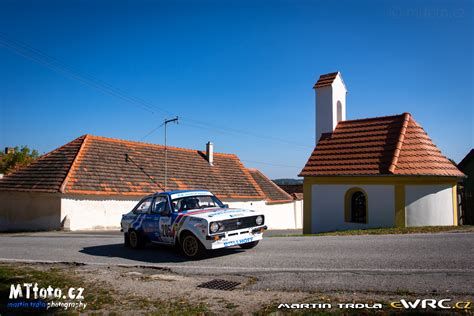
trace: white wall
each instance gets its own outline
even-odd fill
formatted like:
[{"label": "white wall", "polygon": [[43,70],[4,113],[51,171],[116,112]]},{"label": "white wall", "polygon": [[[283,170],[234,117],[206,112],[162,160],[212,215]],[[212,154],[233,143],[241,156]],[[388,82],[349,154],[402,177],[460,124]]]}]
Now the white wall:
[{"label": "white wall", "polygon": [[317,145],[317,143],[322,133],[333,132],[333,110],[332,106],[333,102],[332,87],[328,86],[329,87],[316,88],[316,112],[315,110],[316,117],[316,137],[315,141]]},{"label": "white wall", "polygon": [[[312,186],[312,232],[319,232],[341,230],[360,229],[384,227],[393,227],[395,224],[395,208],[394,185],[319,185],[317,184]],[[367,194],[367,198],[368,220],[367,224],[359,223],[346,223],[344,218],[345,202],[345,195],[347,191],[354,187],[358,187],[364,190]]]},{"label": "white wall", "polygon": [[61,220],[64,220],[67,215],[70,230],[111,229],[119,229],[122,215],[131,211],[141,198],[122,198],[118,197],[114,198],[110,197],[105,198],[98,196],[66,196],[61,199]]},{"label": "white wall", "polygon": [[453,209],[453,205],[452,186],[448,185],[407,185],[405,188],[406,222],[406,226],[436,226],[453,225],[454,218]]},{"label": "white wall", "polygon": [[268,204],[264,201],[250,201],[246,202],[224,201],[224,203],[229,204],[230,207],[235,208],[241,208],[257,210],[263,212],[265,216],[265,222],[269,229],[302,229],[303,200],[298,201],[293,201],[288,203],[272,204]]},{"label": "white wall", "polygon": [[[67,216],[69,225],[66,229],[75,230],[108,229],[119,229],[122,214],[129,212],[138,202],[139,198],[135,199],[105,198],[90,196],[69,196],[61,199],[61,221]],[[266,204],[265,201],[247,201],[243,202],[229,201],[222,201],[233,208],[242,208],[258,210],[264,213],[266,220],[266,225],[271,229],[287,229],[302,228],[302,201],[298,201],[280,204]]]},{"label": "white wall", "polygon": [[55,194],[32,192],[12,192],[4,191],[0,193],[0,231],[19,231],[42,230],[52,230],[61,228],[60,215],[60,199],[59,195]]},{"label": "white wall", "polygon": [[317,143],[322,133],[328,133],[333,131],[338,123],[337,106],[338,100],[341,104],[341,119],[343,122],[346,118],[346,94],[347,92],[344,84],[341,78],[340,74],[338,74],[331,86],[323,87],[315,89],[316,93],[316,143]]}]

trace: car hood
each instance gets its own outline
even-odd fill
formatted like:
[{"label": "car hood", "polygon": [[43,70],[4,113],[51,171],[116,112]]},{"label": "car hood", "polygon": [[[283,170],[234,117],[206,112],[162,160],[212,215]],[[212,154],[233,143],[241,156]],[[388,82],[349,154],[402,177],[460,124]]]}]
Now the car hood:
[{"label": "car hood", "polygon": [[186,212],[180,213],[186,216],[205,219],[210,222],[211,221],[220,221],[228,219],[246,217],[250,216],[263,215],[262,213],[253,210],[249,210],[236,208],[211,208],[213,209],[191,210]]}]

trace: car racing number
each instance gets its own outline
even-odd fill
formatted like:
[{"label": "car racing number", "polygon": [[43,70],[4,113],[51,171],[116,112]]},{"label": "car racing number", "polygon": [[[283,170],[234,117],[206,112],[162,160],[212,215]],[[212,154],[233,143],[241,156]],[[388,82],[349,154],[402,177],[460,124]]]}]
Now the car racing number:
[{"label": "car racing number", "polygon": [[170,225],[166,224],[162,224],[160,228],[162,233],[162,237],[172,237],[171,233],[171,229]]},{"label": "car racing number", "polygon": [[162,241],[171,243],[174,241],[174,237],[172,233],[172,230],[171,217],[160,217],[159,224],[160,235],[162,240]]}]

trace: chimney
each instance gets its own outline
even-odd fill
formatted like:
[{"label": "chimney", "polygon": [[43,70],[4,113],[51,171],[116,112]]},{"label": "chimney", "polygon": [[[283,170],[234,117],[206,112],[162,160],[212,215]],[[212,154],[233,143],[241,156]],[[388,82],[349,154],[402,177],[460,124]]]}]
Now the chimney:
[{"label": "chimney", "polygon": [[15,148],[11,147],[5,147],[5,154],[10,154],[11,152],[11,154],[15,153]]},{"label": "chimney", "polygon": [[322,75],[314,86],[316,97],[316,144],[323,133],[332,133],[336,127],[337,123],[346,119],[346,97],[347,91],[340,72],[335,72]]},{"label": "chimney", "polygon": [[208,161],[208,162],[210,166],[213,166],[213,161],[214,155],[213,157],[214,151],[214,147],[213,143],[209,141],[206,145],[206,154]]}]

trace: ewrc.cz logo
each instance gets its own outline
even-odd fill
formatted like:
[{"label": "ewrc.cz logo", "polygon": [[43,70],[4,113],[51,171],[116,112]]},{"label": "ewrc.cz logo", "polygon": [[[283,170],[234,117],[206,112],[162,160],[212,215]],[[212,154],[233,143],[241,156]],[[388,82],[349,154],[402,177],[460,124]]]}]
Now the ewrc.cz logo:
[{"label": "ewrc.cz logo", "polygon": [[415,308],[425,309],[429,308],[434,309],[471,309],[472,302],[468,301],[461,301],[454,303],[454,305],[448,304],[453,300],[449,299],[443,299],[439,300],[431,299],[422,299],[424,300],[416,299],[414,302],[405,300],[404,298],[399,301],[390,303],[390,307],[397,309],[417,309]]}]

